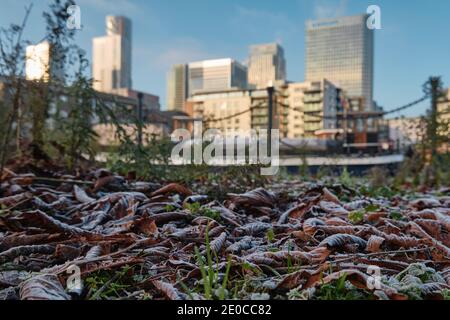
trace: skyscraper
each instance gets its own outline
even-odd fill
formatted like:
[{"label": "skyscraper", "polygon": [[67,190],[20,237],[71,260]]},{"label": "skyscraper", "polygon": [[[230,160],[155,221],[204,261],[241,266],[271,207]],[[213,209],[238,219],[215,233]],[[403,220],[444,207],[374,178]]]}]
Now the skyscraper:
[{"label": "skyscraper", "polygon": [[170,71],[168,72],[167,79],[167,106],[168,110],[184,111],[185,102],[188,96],[188,70],[187,65],[183,64],[179,64],[171,67]]},{"label": "skyscraper", "polygon": [[364,110],[371,110],[373,106],[374,51],[374,35],[373,30],[368,29],[366,23],[368,15],[361,15],[359,16],[346,17],[306,22],[306,81],[321,81],[321,79],[326,78],[344,90],[348,96],[362,98]]},{"label": "skyscraper", "polygon": [[227,58],[229,59],[208,60],[190,63],[188,67],[188,77],[189,75],[188,88],[189,96],[198,91],[213,91],[226,90],[235,88],[246,89],[247,87],[247,68],[235,60]]},{"label": "skyscraper", "polygon": [[25,76],[27,80],[36,80],[49,81],[50,78],[55,78],[59,80],[64,80],[64,73],[62,67],[62,63],[56,63],[55,58],[56,57],[52,57],[51,46],[47,40],[36,45],[31,45],[26,47],[26,57]]},{"label": "skyscraper", "polygon": [[284,51],[282,47],[276,43],[255,45],[250,47],[250,53],[248,69],[248,80],[249,86],[256,88],[266,88],[270,82],[274,84],[286,81],[286,62],[284,56]]},{"label": "skyscraper", "polygon": [[128,18],[120,16],[108,16],[106,19],[106,36],[93,39],[93,67],[94,89],[102,92],[115,93],[120,89],[129,89],[132,87],[131,70],[131,59],[132,29],[131,22]]}]

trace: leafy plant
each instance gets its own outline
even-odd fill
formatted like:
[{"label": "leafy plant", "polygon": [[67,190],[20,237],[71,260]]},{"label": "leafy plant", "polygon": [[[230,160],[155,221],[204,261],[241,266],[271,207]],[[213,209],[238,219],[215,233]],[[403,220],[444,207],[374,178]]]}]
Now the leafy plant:
[{"label": "leafy plant", "polygon": [[449,289],[445,289],[442,291],[443,299],[448,301],[449,299],[450,301],[450,291]]},{"label": "leafy plant", "polygon": [[352,187],[354,184],[354,182],[351,176],[351,175],[348,170],[347,167],[345,167],[342,172],[339,179],[341,184],[346,185],[344,186]]},{"label": "leafy plant", "polygon": [[318,288],[314,294],[314,298],[318,300],[364,300],[373,299],[372,295],[362,290],[358,289],[346,281],[347,275],[345,274],[336,280],[326,284],[323,284]]},{"label": "leafy plant", "polygon": [[207,207],[202,207],[200,203],[196,202],[192,203],[184,203],[183,207],[191,212],[191,214],[199,216],[203,216],[208,217],[219,222],[221,221],[221,219],[220,212],[217,211]]},{"label": "leafy plant", "polygon": [[127,288],[131,286],[130,283],[133,279],[128,279],[129,272],[132,268],[128,266],[124,266],[121,270],[111,274],[111,272],[105,271],[99,271],[94,273],[86,278],[85,282],[89,290],[87,297],[91,300],[104,299],[119,298],[124,295]]},{"label": "leafy plant", "polygon": [[266,233],[266,235],[268,242],[273,242],[275,238],[275,235],[273,229],[269,229]]},{"label": "leafy plant", "polygon": [[349,213],[348,218],[351,223],[355,224],[359,224],[363,222],[364,221],[364,217],[365,213],[364,211],[353,211]]},{"label": "leafy plant", "polygon": [[200,203],[196,202],[192,203],[187,203],[183,204],[183,207],[188,210],[194,215],[198,215],[200,211],[201,207]]},{"label": "leafy plant", "polygon": [[365,210],[366,214],[368,212],[374,212],[380,209],[380,206],[375,204],[372,204],[368,205],[366,208],[365,206]]},{"label": "leafy plant", "polygon": [[404,219],[404,216],[398,211],[391,211],[389,215],[390,219],[396,220],[400,220]]},{"label": "leafy plant", "polygon": [[167,212],[171,212],[175,211],[176,208],[172,205],[171,204],[167,204],[164,208],[165,211]]},{"label": "leafy plant", "polygon": [[206,230],[206,248],[205,250],[206,254],[206,258],[202,256],[198,248],[195,246],[195,253],[202,277],[203,291],[204,296],[208,300],[218,299],[221,300],[225,300],[228,296],[227,286],[228,282],[231,265],[231,257],[229,257],[227,262],[226,269],[225,273],[223,277],[222,283],[220,283],[220,274],[218,269],[214,269],[213,259],[212,254],[210,243],[208,235],[208,230]]}]

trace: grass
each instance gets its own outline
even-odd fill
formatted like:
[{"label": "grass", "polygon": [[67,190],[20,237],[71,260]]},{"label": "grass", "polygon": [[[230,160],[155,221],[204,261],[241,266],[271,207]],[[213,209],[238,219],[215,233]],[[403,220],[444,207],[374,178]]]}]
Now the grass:
[{"label": "grass", "polygon": [[222,282],[220,284],[220,275],[218,267],[214,268],[213,257],[213,251],[212,253],[208,233],[208,228],[205,233],[206,235],[206,257],[202,256],[198,248],[196,246],[195,251],[196,258],[199,266],[202,278],[203,294],[207,300],[214,300],[212,299],[224,300],[228,298],[229,294],[227,288],[229,277],[231,265],[231,257],[229,257],[227,262],[226,269]]},{"label": "grass", "polygon": [[349,283],[347,281],[347,275],[345,274],[336,280],[326,284],[322,284],[316,291],[314,295],[317,300],[369,300],[373,298],[372,295],[362,290],[358,289]]},{"label": "grass", "polygon": [[87,297],[88,300],[108,299],[115,299],[120,298],[126,295],[126,289],[130,288],[133,281],[129,276],[132,267],[125,266],[119,271],[101,271],[95,272],[86,278],[85,282],[89,290]]},{"label": "grass", "polygon": [[389,218],[391,219],[399,221],[404,219],[404,216],[398,211],[392,211],[391,213],[390,211]]},{"label": "grass", "polygon": [[349,221],[353,224],[359,224],[363,222],[364,221],[364,217],[365,213],[364,211],[359,210],[357,211],[353,211],[349,213],[348,217]]},{"label": "grass", "polygon": [[266,233],[266,236],[269,243],[272,243],[275,239],[275,235],[273,229],[269,229]]},{"label": "grass", "polygon": [[216,222],[221,222],[221,219],[220,212],[217,211],[207,207],[202,207],[200,203],[195,202],[195,203],[188,204],[190,203],[185,203],[183,206],[185,209],[190,211],[192,215],[200,216],[204,216],[212,219],[218,221]]},{"label": "grass", "polygon": [[164,207],[164,210],[167,212],[172,212],[176,210],[175,206],[168,204]]},{"label": "grass", "polygon": [[339,178],[340,183],[348,187],[353,187],[355,183],[354,180],[348,170],[347,167],[345,167],[341,174]]}]

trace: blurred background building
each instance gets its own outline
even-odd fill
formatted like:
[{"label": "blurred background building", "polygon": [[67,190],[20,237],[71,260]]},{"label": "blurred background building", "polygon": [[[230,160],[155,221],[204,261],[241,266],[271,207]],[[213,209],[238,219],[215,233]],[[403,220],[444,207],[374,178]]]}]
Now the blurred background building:
[{"label": "blurred background building", "polygon": [[416,144],[420,142],[424,139],[424,135],[426,131],[426,120],[419,117],[410,117],[412,118],[400,117],[402,118],[389,119],[387,122],[389,126],[389,137],[390,141],[392,141],[394,149],[402,152],[407,150],[411,146]]},{"label": "blurred background building", "polygon": [[183,111],[185,108],[185,102],[188,97],[188,69],[187,65],[183,64],[179,64],[177,65],[173,65],[169,71],[167,77],[167,110],[174,110]]},{"label": "blurred background building", "polygon": [[[323,78],[320,82],[310,82],[290,83],[276,87],[277,94],[274,101],[273,129],[280,129],[280,137],[293,139],[317,137],[316,130],[336,130],[336,115],[339,107],[340,89]],[[249,135],[251,129],[268,129],[269,110],[268,106],[269,100],[268,91],[264,89],[239,89],[204,92],[198,92],[188,99],[187,105],[189,110],[187,111],[193,118],[202,119],[205,123],[206,127],[220,130],[224,134]]]},{"label": "blurred background building", "polygon": [[230,58],[225,59],[207,60],[189,63],[188,68],[188,96],[191,96],[195,93],[202,91],[212,91],[236,89],[247,89],[247,68],[243,65],[235,60]]},{"label": "blurred background building", "polygon": [[283,49],[277,42],[268,44],[252,45],[250,48],[250,53],[248,65],[248,83],[250,88],[265,88],[271,84],[273,85],[285,83],[286,79],[286,62]]},{"label": "blurred background building", "polygon": [[373,109],[374,54],[374,32],[367,27],[366,22],[368,17],[366,14],[357,16],[327,19],[306,22],[306,70],[305,81],[319,81],[324,78],[332,82],[343,89],[349,97],[362,97],[362,109],[369,111]]},{"label": "blurred background building", "polygon": [[106,36],[93,38],[93,67],[92,71],[94,82],[94,89],[101,92],[114,93],[121,89],[132,89],[132,79],[131,75],[132,61],[131,53],[132,43],[132,27],[131,20],[122,16],[106,16]]},{"label": "blurred background building", "polygon": [[62,63],[57,61],[58,57],[55,57],[53,52],[52,52],[50,43],[47,40],[36,45],[30,45],[26,47],[26,53],[25,76],[26,80],[35,81],[43,81],[47,82],[51,78],[63,81],[64,77],[64,71],[62,67]]}]

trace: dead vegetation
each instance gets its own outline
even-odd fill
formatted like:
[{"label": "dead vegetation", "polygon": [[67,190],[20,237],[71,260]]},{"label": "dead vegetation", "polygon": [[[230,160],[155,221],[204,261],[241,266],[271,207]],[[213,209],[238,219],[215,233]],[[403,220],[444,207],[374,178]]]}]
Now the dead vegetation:
[{"label": "dead vegetation", "polygon": [[284,181],[239,194],[227,193],[223,202],[176,183],[160,185],[156,183],[130,180],[104,169],[79,176],[56,174],[43,177],[6,170],[2,174],[0,224],[0,299],[7,299],[322,299],[449,299],[450,285],[450,189],[429,190],[384,196],[366,196],[355,186],[294,181]]}]

